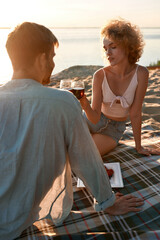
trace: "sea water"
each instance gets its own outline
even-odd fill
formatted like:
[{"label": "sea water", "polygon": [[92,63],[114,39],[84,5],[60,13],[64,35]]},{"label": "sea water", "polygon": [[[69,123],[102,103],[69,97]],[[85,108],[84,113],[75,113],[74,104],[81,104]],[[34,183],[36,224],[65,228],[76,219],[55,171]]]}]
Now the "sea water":
[{"label": "sea water", "polygon": [[[56,51],[56,55],[54,60],[55,62],[55,68],[53,71],[53,75],[65,69],[75,65],[106,65],[103,58],[103,54],[101,41],[100,34],[100,28],[56,28],[51,30],[59,40],[59,47]],[[144,37],[145,43],[144,51],[142,56],[139,62],[139,64],[146,66],[152,63],[156,63],[160,58],[160,28],[141,28]],[[11,79],[12,73],[12,67],[5,48],[5,44],[7,36],[11,29],[0,29],[0,83],[3,83]]]}]

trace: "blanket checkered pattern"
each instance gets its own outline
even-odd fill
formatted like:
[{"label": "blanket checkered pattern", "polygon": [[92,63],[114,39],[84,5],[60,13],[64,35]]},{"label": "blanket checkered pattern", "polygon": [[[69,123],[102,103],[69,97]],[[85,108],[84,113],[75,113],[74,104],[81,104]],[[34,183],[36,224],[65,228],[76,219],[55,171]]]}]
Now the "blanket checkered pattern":
[{"label": "blanket checkered pattern", "polygon": [[[46,219],[35,222],[32,226],[25,230],[17,240],[47,240],[51,239],[62,240],[93,240],[103,240],[107,239],[112,240],[134,239],[138,240],[140,239],[149,240],[160,239],[160,156],[154,156],[146,157],[137,153],[134,148],[134,143],[131,128],[132,127],[128,126],[123,138],[118,147],[109,154],[103,157],[104,162],[120,162],[124,184],[124,188],[114,189],[116,191],[126,194],[131,193],[138,197],[142,197],[144,200],[144,204],[142,207],[142,211],[138,213],[131,213],[121,216],[111,216],[102,211],[98,213],[94,211],[92,206],[93,202],[93,198],[86,188],[77,188],[77,179],[73,174],[74,201],[71,213],[61,227],[55,227],[50,219]],[[160,131],[154,131],[148,126],[143,126],[143,145],[153,147],[160,147]]]}]

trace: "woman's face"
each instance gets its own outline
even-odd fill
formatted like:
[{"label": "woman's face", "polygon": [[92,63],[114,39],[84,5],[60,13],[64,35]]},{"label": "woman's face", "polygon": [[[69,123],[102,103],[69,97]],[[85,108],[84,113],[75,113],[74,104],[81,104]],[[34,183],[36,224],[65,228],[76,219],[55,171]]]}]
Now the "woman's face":
[{"label": "woman's face", "polygon": [[103,47],[105,51],[106,55],[107,58],[110,63],[111,66],[114,66],[123,62],[124,61],[128,60],[128,57],[124,48],[122,47],[121,46],[110,39],[104,38],[103,41]]}]

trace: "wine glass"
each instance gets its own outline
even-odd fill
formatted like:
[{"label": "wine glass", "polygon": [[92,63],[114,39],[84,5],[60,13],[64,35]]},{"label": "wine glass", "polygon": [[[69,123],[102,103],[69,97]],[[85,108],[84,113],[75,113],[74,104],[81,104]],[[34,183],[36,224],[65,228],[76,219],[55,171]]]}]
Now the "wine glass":
[{"label": "wine glass", "polygon": [[72,81],[71,88],[73,89],[71,90],[73,94],[77,97],[78,100],[82,98],[84,95],[85,86],[83,81],[81,80],[75,80],[77,81]]},{"label": "wine glass", "polygon": [[72,81],[73,80],[64,79],[60,81],[60,88],[66,90],[71,91],[72,89],[71,85]]}]

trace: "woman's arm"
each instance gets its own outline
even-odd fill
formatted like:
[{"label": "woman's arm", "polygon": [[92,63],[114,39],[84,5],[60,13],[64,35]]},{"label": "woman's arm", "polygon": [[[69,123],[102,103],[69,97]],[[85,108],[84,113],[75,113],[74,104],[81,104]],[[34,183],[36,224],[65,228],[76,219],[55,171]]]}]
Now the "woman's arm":
[{"label": "woman's arm", "polygon": [[142,106],[145,94],[147,89],[148,83],[148,75],[149,77],[148,71],[146,68],[139,66],[138,73],[138,84],[135,95],[134,101],[130,109],[130,116],[133,132],[134,137],[135,141],[135,146],[138,153],[141,148],[141,132],[142,114]]},{"label": "woman's arm", "polygon": [[130,116],[133,132],[134,137],[135,141],[135,147],[138,153],[144,154],[145,155],[156,154],[160,154],[160,151],[155,150],[147,148],[142,147],[141,142],[141,132],[142,114],[142,106],[145,95],[147,89],[148,83],[148,79],[149,75],[148,71],[145,67],[139,66],[138,73],[138,84],[137,89],[135,95],[134,101],[131,107],[130,112]]},{"label": "woman's arm", "polygon": [[87,117],[92,123],[96,124],[100,119],[101,113],[102,97],[102,83],[104,76],[103,72],[101,69],[94,74],[92,84],[92,102],[91,106],[88,100],[85,96],[80,99],[80,103],[82,107],[85,112]]}]

